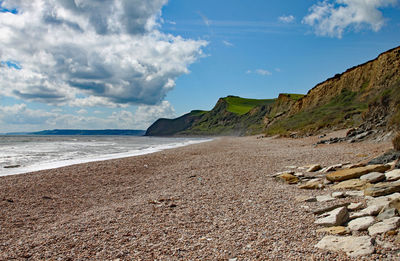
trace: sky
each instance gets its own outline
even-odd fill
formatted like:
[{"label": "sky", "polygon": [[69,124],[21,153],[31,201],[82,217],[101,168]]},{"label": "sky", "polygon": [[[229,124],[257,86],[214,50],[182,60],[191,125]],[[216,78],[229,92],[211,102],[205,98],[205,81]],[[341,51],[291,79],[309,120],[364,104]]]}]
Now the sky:
[{"label": "sky", "polygon": [[275,98],[281,93],[305,93],[317,84],[349,68],[375,58],[380,53],[400,45],[400,0],[228,0],[5,0],[0,2],[0,133],[43,130],[48,129],[145,129],[159,118],[174,118],[195,109],[210,110],[220,97],[231,95],[258,99]]}]

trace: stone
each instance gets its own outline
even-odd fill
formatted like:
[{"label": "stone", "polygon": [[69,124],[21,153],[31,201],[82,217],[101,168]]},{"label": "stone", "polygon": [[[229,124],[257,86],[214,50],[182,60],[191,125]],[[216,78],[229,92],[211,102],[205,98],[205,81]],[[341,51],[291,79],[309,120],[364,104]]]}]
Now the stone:
[{"label": "stone", "polygon": [[399,214],[400,212],[400,198],[396,198],[396,199],[391,200],[389,204],[389,207],[392,208],[396,209],[398,212]]},{"label": "stone", "polygon": [[293,174],[296,172],[294,171],[282,171],[284,172],[280,172],[270,175],[273,177],[277,177],[283,174]]},{"label": "stone", "polygon": [[321,189],[325,187],[322,183],[321,179],[312,179],[303,184],[299,185],[299,188],[302,189]]},{"label": "stone", "polygon": [[301,202],[315,202],[317,201],[315,197],[305,196],[298,196],[294,199],[296,199],[296,201]]},{"label": "stone", "polygon": [[362,197],[364,196],[364,192],[362,191],[346,191],[345,194],[346,196],[353,197]]},{"label": "stone", "polygon": [[352,203],[347,207],[349,211],[353,211],[361,209],[363,207],[363,203],[361,202],[357,203]]},{"label": "stone", "polygon": [[369,216],[374,216],[378,215],[381,210],[382,210],[383,206],[373,205],[372,205],[358,212],[352,213],[351,212],[349,218],[351,219],[355,219],[360,217]]},{"label": "stone", "polygon": [[326,207],[319,208],[312,211],[314,213],[312,214],[319,215],[341,207],[345,207],[349,205],[349,203],[340,203],[338,204],[337,204]]},{"label": "stone", "polygon": [[382,181],[383,181],[387,178],[386,177],[384,173],[375,172],[374,172],[367,174],[360,177],[361,180],[364,180],[368,182],[369,183],[376,183]]},{"label": "stone", "polygon": [[307,170],[307,172],[315,172],[321,169],[322,167],[318,164],[313,164],[312,166],[311,164]]},{"label": "stone", "polygon": [[329,166],[324,168],[320,170],[319,171],[319,172],[324,173],[325,173],[329,172],[334,171],[342,167],[344,165],[342,164],[337,164],[335,165]]},{"label": "stone", "polygon": [[332,189],[338,190],[341,189],[347,189],[358,190],[362,190],[364,189],[366,184],[367,184],[367,181],[359,179],[349,179],[351,180],[346,180],[339,183],[333,186],[332,185]]},{"label": "stone", "polygon": [[322,214],[314,223],[318,225],[327,226],[339,226],[348,221],[349,215],[348,211],[346,207],[340,207],[329,212]]},{"label": "stone", "polygon": [[400,199],[400,193],[395,193],[385,196],[376,197],[372,197],[369,199],[367,199],[367,206],[376,205],[382,206],[383,207],[387,205],[392,201],[398,199]]},{"label": "stone", "polygon": [[398,215],[398,212],[396,208],[391,207],[388,205],[381,210],[377,217],[378,222],[379,221],[383,221],[383,220],[395,217]]},{"label": "stone", "polygon": [[304,173],[300,172],[297,172],[293,174],[294,176],[299,177],[304,177]]},{"label": "stone", "polygon": [[297,184],[299,182],[299,178],[291,174],[287,173],[283,173],[276,177],[279,179],[284,181],[289,184]]},{"label": "stone", "polygon": [[332,197],[337,198],[344,198],[345,197],[345,193],[343,192],[333,192],[331,195]]},{"label": "stone", "polygon": [[372,236],[379,234],[385,233],[389,231],[394,230],[400,225],[400,217],[392,217],[394,218],[386,219],[369,227],[368,230],[369,234]]},{"label": "stone", "polygon": [[400,179],[400,169],[395,169],[385,173],[386,179],[388,181],[395,181]]},{"label": "stone", "polygon": [[362,176],[363,175],[373,172],[384,172],[390,168],[390,166],[388,165],[368,165],[368,166],[349,169],[346,169],[340,170],[327,174],[326,178],[329,180],[334,182],[341,181],[358,178]]},{"label": "stone", "polygon": [[400,192],[400,180],[393,182],[386,182],[378,183],[366,188],[364,191],[364,195],[367,196],[372,196],[374,197],[383,196],[397,192]]},{"label": "stone", "polygon": [[343,226],[336,226],[332,227],[327,227],[316,230],[317,233],[326,233],[334,235],[346,235],[350,233],[349,229]]},{"label": "stone", "polygon": [[331,201],[336,199],[334,198],[330,195],[319,195],[321,196],[316,196],[317,201],[320,202],[326,202]]},{"label": "stone", "polygon": [[375,223],[375,218],[371,216],[367,216],[358,218],[351,220],[348,224],[348,228],[352,231],[361,231],[369,229],[367,228],[369,227]]},{"label": "stone", "polygon": [[316,246],[316,247],[321,249],[339,252],[340,251],[344,251],[348,256],[353,257],[357,257],[371,254],[375,251],[372,238],[368,236],[362,236],[358,237],[352,236],[342,237],[329,235],[324,237]]}]

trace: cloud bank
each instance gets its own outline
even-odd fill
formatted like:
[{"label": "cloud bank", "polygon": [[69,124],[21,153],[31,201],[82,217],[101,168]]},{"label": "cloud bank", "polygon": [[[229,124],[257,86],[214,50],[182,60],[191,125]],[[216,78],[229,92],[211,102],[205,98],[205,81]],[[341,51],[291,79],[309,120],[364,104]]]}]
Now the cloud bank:
[{"label": "cloud bank", "polygon": [[[188,39],[163,33],[158,30],[161,10],[168,0],[84,0],[33,0],[29,1],[19,0],[6,0],[1,3],[2,10],[16,10],[16,12],[0,12],[0,60],[3,64],[0,68],[0,95],[10,96],[28,101],[34,101],[54,105],[126,107],[131,104],[146,105],[159,104],[170,90],[174,88],[176,79],[180,76],[189,72],[188,66],[202,56],[202,48],[208,44],[204,41]],[[5,66],[11,62],[21,67]]]},{"label": "cloud bank", "polygon": [[346,29],[350,30],[351,29],[360,30],[366,26],[374,31],[378,31],[385,25],[385,19],[379,9],[382,8],[397,4],[399,0],[340,0],[330,1],[326,0],[313,5],[309,10],[309,14],[303,19],[303,23],[307,24],[313,27],[317,35],[335,37],[341,38]]}]

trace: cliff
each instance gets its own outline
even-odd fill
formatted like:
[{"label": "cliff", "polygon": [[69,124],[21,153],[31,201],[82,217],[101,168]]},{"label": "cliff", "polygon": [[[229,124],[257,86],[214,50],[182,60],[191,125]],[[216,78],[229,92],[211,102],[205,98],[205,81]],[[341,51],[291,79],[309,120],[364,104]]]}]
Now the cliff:
[{"label": "cliff", "polygon": [[269,135],[278,134],[285,135],[295,131],[300,135],[314,134],[322,131],[352,127],[359,127],[367,130],[378,129],[383,132],[391,130],[400,126],[400,46],[381,54],[375,59],[354,67],[323,82],[318,84],[305,95],[295,94],[280,94],[278,98],[265,100],[240,98],[235,96],[220,98],[214,108],[210,111],[195,115],[190,113],[174,120],[161,119],[154,123],[145,135],[247,135],[265,133]]}]

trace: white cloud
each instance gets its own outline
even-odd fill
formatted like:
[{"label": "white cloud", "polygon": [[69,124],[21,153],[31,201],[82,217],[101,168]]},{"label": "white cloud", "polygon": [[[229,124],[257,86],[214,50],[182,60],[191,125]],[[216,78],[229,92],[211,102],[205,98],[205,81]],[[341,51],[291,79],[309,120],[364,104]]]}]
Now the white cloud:
[{"label": "white cloud", "polygon": [[385,20],[382,14],[382,12],[378,9],[397,4],[399,0],[339,0],[331,1],[325,0],[314,5],[309,9],[310,13],[303,19],[303,23],[307,24],[313,27],[317,35],[335,37],[341,38],[346,29],[354,29],[359,30],[367,25],[374,31],[379,31],[385,23]]},{"label": "white cloud", "polygon": [[222,42],[225,46],[229,47],[233,47],[234,45],[234,44],[228,41],[224,40]]},{"label": "white cloud", "polygon": [[198,12],[198,14],[202,19],[205,25],[208,27],[211,25],[211,21],[206,16],[200,12]]},{"label": "white cloud", "polygon": [[270,70],[261,69],[257,69],[253,71],[252,70],[248,70],[247,69],[246,74],[258,74],[264,76],[268,76],[272,75],[272,72],[268,71]]},{"label": "white cloud", "polygon": [[98,111],[95,114],[102,114],[98,116],[89,115],[86,110],[82,109],[73,114],[65,114],[60,111],[54,110],[50,112],[43,110],[37,110],[29,109],[26,104],[18,104],[10,106],[0,106],[0,132],[19,131],[23,130],[25,131],[49,129],[59,128],[82,129],[147,129],[153,122],[159,118],[172,118],[176,117],[175,110],[168,101],[164,101],[157,106],[139,106],[135,112],[132,112],[124,109],[112,112],[110,116],[103,116],[103,113]]},{"label": "white cloud", "polygon": [[162,6],[166,4],[168,0],[106,0],[102,1],[94,0],[77,1],[63,0],[4,0],[1,5],[10,9],[17,8],[18,14],[0,13],[0,61],[17,61],[22,68],[21,70],[4,66],[0,67],[0,95],[10,96],[29,101],[35,101],[55,105],[125,107],[129,104],[143,104],[154,105],[162,101],[168,91],[174,88],[176,79],[180,76],[189,72],[188,66],[202,56],[202,48],[208,44],[204,41],[188,39],[163,33],[158,30]]},{"label": "white cloud", "polygon": [[296,18],[292,15],[287,15],[289,16],[281,16],[277,19],[281,22],[286,23],[292,23],[295,19]]}]

